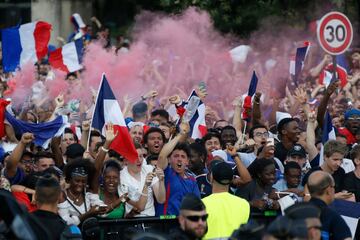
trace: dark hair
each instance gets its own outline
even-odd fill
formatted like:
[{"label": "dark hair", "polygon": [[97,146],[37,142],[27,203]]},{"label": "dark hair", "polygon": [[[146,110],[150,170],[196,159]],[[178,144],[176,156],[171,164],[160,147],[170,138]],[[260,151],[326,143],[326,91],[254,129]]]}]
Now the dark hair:
[{"label": "dark hair", "polygon": [[178,143],[173,150],[172,153],[176,150],[181,150],[185,152],[188,158],[190,157],[190,152],[189,145],[186,143]]},{"label": "dark hair", "polygon": [[150,165],[151,161],[156,160],[158,160],[158,155],[153,154],[148,156],[147,155],[146,161],[148,165],[149,163]]},{"label": "dark hair", "polygon": [[275,165],[275,163],[273,159],[259,158],[258,158],[253,161],[253,162],[248,168],[249,172],[253,178],[258,178],[259,174],[261,174],[267,166],[272,165],[276,166]]},{"label": "dark hair", "polygon": [[253,138],[254,136],[254,131],[257,129],[262,128],[266,128],[264,129],[268,130],[266,126],[261,124],[257,124],[259,125],[255,125],[252,127],[251,128],[249,132],[249,138]]},{"label": "dark hair", "polygon": [[283,119],[278,123],[277,127],[277,131],[279,136],[282,136],[282,130],[286,128],[287,128],[287,127],[290,123],[295,121],[296,122],[298,121],[294,118],[285,118]]},{"label": "dark hair", "polygon": [[204,146],[206,144],[204,143],[214,137],[217,138],[218,138],[218,139],[220,143],[221,138],[219,134],[214,132],[209,132],[202,138],[202,142]]},{"label": "dark hair", "polygon": [[108,154],[109,158],[113,158],[119,160],[119,161],[123,161],[124,159],[121,155],[112,149],[109,149],[109,150]]},{"label": "dark hair", "polygon": [[75,134],[71,128],[65,128],[63,135],[64,134],[73,134],[74,139],[76,143],[78,142],[78,138],[76,134]]},{"label": "dark hair", "polygon": [[207,152],[205,146],[197,142],[196,142],[189,144],[189,149],[197,153],[201,157],[203,157],[205,163],[206,161],[207,163]]},{"label": "dark hair", "polygon": [[291,162],[287,162],[284,167],[284,172],[285,174],[288,173],[289,170],[292,169],[297,169],[301,171],[301,169],[300,165],[296,162],[290,161]]},{"label": "dark hair", "polygon": [[88,181],[89,186],[90,184],[91,183],[95,173],[95,166],[89,159],[77,158],[79,159],[75,159],[65,165],[64,171],[65,179],[66,181],[70,181],[72,177],[72,173],[76,167],[77,168],[81,167],[85,168],[86,171],[88,175],[87,181]]},{"label": "dark hair", "polygon": [[118,171],[119,173],[122,170],[120,165],[117,160],[109,159],[111,160],[107,160],[104,164],[103,169],[103,175],[104,175],[107,169],[112,168]]},{"label": "dark hair", "polygon": [[145,132],[147,133],[145,133],[143,138],[144,144],[147,144],[149,135],[152,133],[156,132],[161,134],[163,142],[165,142],[166,138],[162,130],[158,128],[152,127],[147,131]]},{"label": "dark hair", "polygon": [[165,118],[167,122],[168,120],[169,122],[169,114],[166,110],[162,109],[158,109],[151,112],[151,117],[154,117],[158,115]]},{"label": "dark hair", "polygon": [[92,137],[100,137],[102,140],[103,142],[104,138],[99,131],[95,130],[91,130],[89,140],[89,145],[91,145],[92,141]]},{"label": "dark hair", "polygon": [[44,151],[39,151],[41,152],[37,152],[34,157],[34,162],[37,163],[40,159],[45,158],[50,158],[54,160],[54,155],[52,153]]},{"label": "dark hair", "polygon": [[231,130],[235,132],[235,136],[236,134],[236,130],[233,126],[229,125],[226,126],[221,129],[221,134],[226,130]]},{"label": "dark hair", "polygon": [[39,178],[36,184],[35,191],[36,198],[36,202],[40,204],[57,204],[58,202],[59,197],[61,193],[61,188],[59,182],[53,177],[49,175],[45,175],[45,176]]}]

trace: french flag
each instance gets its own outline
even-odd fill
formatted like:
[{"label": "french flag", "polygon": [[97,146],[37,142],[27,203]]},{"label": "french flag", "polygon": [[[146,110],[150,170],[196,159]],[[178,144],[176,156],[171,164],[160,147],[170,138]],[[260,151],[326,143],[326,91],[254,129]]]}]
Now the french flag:
[{"label": "french flag", "polygon": [[304,42],[304,46],[299,48],[297,48],[295,58],[290,61],[290,68],[289,70],[290,74],[294,76],[294,82],[296,86],[297,84],[298,78],[301,71],[303,69],[305,60],[310,48],[310,42]]},{"label": "french flag", "polygon": [[5,111],[5,118],[11,125],[14,129],[15,133],[21,135],[27,132],[33,133],[35,138],[34,142],[36,146],[41,146],[46,150],[52,138],[61,136],[65,129],[68,123],[68,119],[66,115],[59,116],[52,121],[48,122],[38,123],[31,123],[19,120],[12,116],[9,112]]},{"label": "french flag", "polygon": [[22,67],[25,63],[30,62],[34,63],[40,60],[47,55],[48,48],[48,44],[50,39],[51,24],[41,21],[36,21],[38,22],[33,22],[14,27],[8,28],[2,30],[2,53],[3,59],[2,59],[4,71],[7,72],[11,72],[15,71],[18,66]]},{"label": "french flag", "polygon": [[138,155],[130,135],[127,127],[119,104],[115,97],[111,88],[104,74],[103,73],[96,101],[95,108],[92,119],[92,127],[101,131],[103,135],[105,135],[106,127],[106,123],[112,123],[114,126],[114,131],[119,133],[114,140],[109,148],[114,150],[121,155],[130,162],[134,162],[138,159]]},{"label": "french flag", "polygon": [[[196,110],[189,122],[190,127],[190,131],[189,133],[190,137],[194,139],[201,138],[206,135],[207,131],[207,129],[205,119],[205,104],[200,100],[199,102]],[[185,100],[181,105],[176,107],[177,108],[176,110],[179,116],[182,117],[186,111],[186,109],[190,100],[193,96],[198,97],[195,90],[193,90],[188,99],[185,103]],[[182,119],[178,119],[177,126],[179,126]]]},{"label": "french flag", "polygon": [[86,26],[84,22],[83,21],[82,17],[78,13],[74,13],[71,17],[70,21],[71,21],[75,28],[75,31],[76,33],[74,37],[75,40],[80,38],[85,34],[85,30]]},{"label": "french flag", "polygon": [[245,98],[244,97],[243,106],[242,119],[245,121],[249,122],[251,118],[252,102],[252,98],[254,95],[256,91],[258,80],[258,79],[254,70],[253,73],[250,83],[249,87],[248,92]]},{"label": "french flag", "polygon": [[66,72],[68,73],[70,72],[74,72],[78,70],[82,69],[81,61],[82,59],[83,51],[82,53],[83,49],[82,39],[79,39],[74,41],[64,45],[64,46],[53,51],[49,53],[49,62],[52,67]]},{"label": "french flag", "polygon": [[[347,72],[349,68],[348,67],[345,55],[341,54],[336,56],[337,67],[336,68],[337,76],[340,81],[340,83],[341,87],[344,87],[347,83]],[[332,79],[333,75],[334,68],[332,63],[331,63],[323,69],[319,76],[319,84],[323,84],[327,87],[330,83]]]},{"label": "french flag", "polygon": [[[189,122],[190,126],[190,137],[194,139],[201,138],[206,135],[207,131],[205,119],[205,105],[200,99],[197,109]],[[192,96],[194,96],[198,97],[195,91],[196,90],[193,90],[187,101],[188,103]],[[186,105],[185,108],[186,110]]]},{"label": "french flag", "polygon": [[320,152],[320,156],[319,165],[320,165],[323,163],[324,159],[324,152],[323,147],[326,142],[330,140],[336,140],[336,136],[335,129],[332,124],[332,120],[330,115],[329,112],[326,112],[324,121],[324,125],[322,131],[322,144]]}]

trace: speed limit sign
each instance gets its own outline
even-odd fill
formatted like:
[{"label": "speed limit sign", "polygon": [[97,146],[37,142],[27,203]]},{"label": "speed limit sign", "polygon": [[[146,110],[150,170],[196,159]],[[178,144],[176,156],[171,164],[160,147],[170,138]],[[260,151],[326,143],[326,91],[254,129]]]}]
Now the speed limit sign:
[{"label": "speed limit sign", "polygon": [[317,37],[320,44],[324,51],[332,55],[338,55],[344,53],[348,49],[351,44],[353,37],[353,31],[351,23],[347,17],[343,14],[339,12],[331,12],[323,16],[318,25],[317,30]]}]

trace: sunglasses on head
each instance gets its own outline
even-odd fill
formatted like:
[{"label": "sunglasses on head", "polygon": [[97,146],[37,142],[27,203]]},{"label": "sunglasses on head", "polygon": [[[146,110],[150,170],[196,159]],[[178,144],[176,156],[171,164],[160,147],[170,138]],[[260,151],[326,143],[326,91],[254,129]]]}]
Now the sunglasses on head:
[{"label": "sunglasses on head", "polygon": [[199,215],[185,216],[187,219],[193,222],[197,222],[201,219],[204,223],[207,219],[208,217],[208,214],[204,214],[206,215]]}]

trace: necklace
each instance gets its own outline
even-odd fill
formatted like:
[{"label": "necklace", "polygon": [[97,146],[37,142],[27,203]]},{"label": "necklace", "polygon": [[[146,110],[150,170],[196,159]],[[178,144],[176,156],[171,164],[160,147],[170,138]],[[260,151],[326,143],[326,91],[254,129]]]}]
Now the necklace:
[{"label": "necklace", "polygon": [[74,200],[75,203],[79,203],[80,202],[80,198],[82,194],[81,193],[77,196],[76,196],[72,193],[70,189],[69,188],[68,192]]}]

